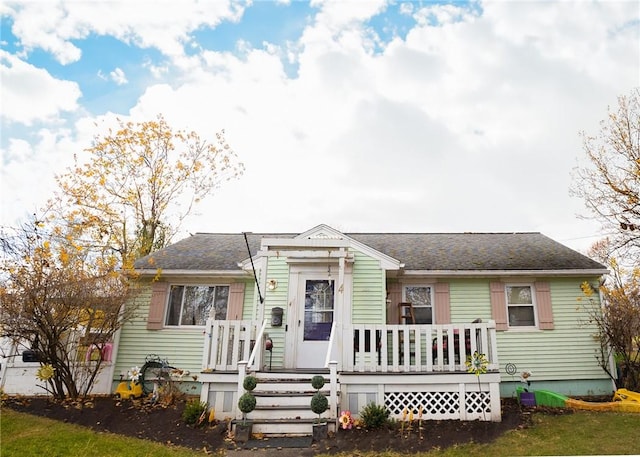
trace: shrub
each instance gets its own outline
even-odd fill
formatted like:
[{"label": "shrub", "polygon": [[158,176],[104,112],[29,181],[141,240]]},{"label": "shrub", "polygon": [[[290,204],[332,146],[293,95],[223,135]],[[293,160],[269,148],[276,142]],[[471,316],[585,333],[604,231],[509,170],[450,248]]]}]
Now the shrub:
[{"label": "shrub", "polygon": [[312,398],[310,403],[311,409],[314,413],[318,414],[318,423],[321,419],[321,414],[325,412],[329,407],[328,400],[326,396],[319,392],[317,392]]},{"label": "shrub", "polygon": [[324,377],[320,375],[315,375],[311,380],[311,384],[314,389],[319,390],[324,386],[325,382],[325,381]]},{"label": "shrub", "polygon": [[182,418],[186,424],[192,425],[197,424],[203,423],[205,422],[199,419],[204,415],[208,408],[208,404],[197,400],[193,400],[187,402],[184,410],[182,414]]},{"label": "shrub", "polygon": [[252,391],[256,388],[258,381],[256,377],[251,375],[250,375],[246,377],[245,378],[243,382],[243,388],[247,391],[251,392]]},{"label": "shrub", "polygon": [[256,399],[254,395],[248,392],[241,396],[238,402],[238,406],[241,412],[246,415],[255,409],[256,405]]},{"label": "shrub", "polygon": [[368,405],[363,408],[359,415],[362,422],[365,428],[370,429],[376,429],[381,427],[387,423],[390,413],[384,406],[373,403],[369,403]]}]

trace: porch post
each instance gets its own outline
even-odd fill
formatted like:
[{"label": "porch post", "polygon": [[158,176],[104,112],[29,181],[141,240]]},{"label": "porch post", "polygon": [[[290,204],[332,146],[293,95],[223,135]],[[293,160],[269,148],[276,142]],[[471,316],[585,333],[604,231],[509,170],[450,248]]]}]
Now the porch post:
[{"label": "porch post", "polygon": [[489,382],[490,403],[491,413],[491,420],[494,422],[501,422],[501,404],[500,395],[499,382]]},{"label": "porch post", "polygon": [[329,362],[330,378],[330,396],[329,400],[331,407],[331,413],[335,423],[336,431],[338,428],[338,424],[339,410],[337,390],[337,361],[333,360]]}]

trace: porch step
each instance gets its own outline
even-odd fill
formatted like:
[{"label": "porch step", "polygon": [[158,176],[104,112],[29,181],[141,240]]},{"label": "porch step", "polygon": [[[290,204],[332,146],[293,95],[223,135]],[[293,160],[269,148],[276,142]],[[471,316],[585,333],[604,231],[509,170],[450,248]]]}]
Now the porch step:
[{"label": "porch step", "polygon": [[[316,392],[311,385],[312,376],[321,375],[328,381],[320,392],[325,396],[330,397],[329,380],[329,372],[322,370],[309,371],[257,372],[252,374],[258,379],[258,384],[252,393],[256,398],[257,404],[255,410],[248,414],[248,419],[253,420],[253,433],[260,433],[270,436],[293,435],[312,435],[312,424],[318,419],[318,415],[313,412],[310,407],[311,399]],[[331,422],[331,417],[335,417],[336,411],[327,411],[321,416]],[[340,391],[339,385],[337,390],[338,396]]]},{"label": "porch step", "polygon": [[[256,419],[252,419],[252,432],[274,437],[281,436],[308,436],[312,434],[312,425],[315,421],[315,419]],[[239,422],[241,421],[234,421],[234,424]]]}]

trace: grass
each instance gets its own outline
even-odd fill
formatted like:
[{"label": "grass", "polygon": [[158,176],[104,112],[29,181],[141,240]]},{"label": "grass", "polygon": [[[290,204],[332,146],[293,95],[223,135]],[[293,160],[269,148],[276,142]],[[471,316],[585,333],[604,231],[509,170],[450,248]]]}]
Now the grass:
[{"label": "grass", "polygon": [[[628,413],[596,412],[580,411],[573,414],[554,416],[539,414],[533,416],[534,426],[526,429],[509,431],[490,444],[469,444],[423,453],[417,453],[413,457],[448,457],[481,456],[508,457],[517,456],[608,455],[640,455],[640,415]],[[400,457],[391,451],[384,453],[359,453],[358,457]],[[341,454],[340,457],[348,457],[348,454]]]},{"label": "grass", "polygon": [[[640,414],[593,412],[582,411],[573,414],[554,416],[534,414],[534,427],[508,432],[490,444],[470,444],[424,453],[417,453],[414,457],[490,456],[565,455],[619,455],[640,453]],[[117,455],[122,456],[186,457],[203,455],[202,451],[195,451],[112,434],[99,433],[77,426],[12,411],[5,408],[0,418],[0,455],[4,457],[21,456],[75,456],[92,457]],[[401,455],[391,452],[376,453],[359,451],[357,455],[361,457],[398,457]],[[342,457],[353,455],[344,453]]]},{"label": "grass", "polygon": [[166,446],[162,444],[113,434],[95,432],[79,426],[17,412],[4,408],[0,417],[0,456],[5,457],[25,457],[29,456],[64,457],[84,456],[89,457],[123,456],[128,457],[188,457],[204,455],[203,451],[196,452],[183,448]]}]

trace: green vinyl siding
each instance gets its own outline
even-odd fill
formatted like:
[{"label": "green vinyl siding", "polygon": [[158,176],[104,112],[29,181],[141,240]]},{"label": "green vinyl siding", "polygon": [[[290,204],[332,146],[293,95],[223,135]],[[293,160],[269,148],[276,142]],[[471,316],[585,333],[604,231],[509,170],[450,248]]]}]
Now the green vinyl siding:
[{"label": "green vinyl siding", "polygon": [[[581,298],[582,293],[579,286],[585,279],[589,279],[593,282],[596,278],[539,278],[550,283],[554,322],[554,330],[510,330],[497,332],[498,354],[502,373],[507,363],[515,363],[519,373],[525,370],[533,372],[536,380],[547,380],[602,379],[608,377],[598,365],[595,357],[598,346],[594,338],[595,330],[594,326],[588,324],[588,316]],[[481,318],[485,321],[492,319],[489,285],[491,279],[457,279],[450,282],[450,298],[452,322],[457,323],[470,322],[477,318]]]},{"label": "green vinyl siding", "polygon": [[[285,334],[285,327],[287,323],[289,283],[289,265],[286,261],[286,257],[269,257],[268,260],[266,282],[273,280],[277,280],[277,286],[275,290],[271,291],[267,290],[263,292],[265,313],[264,318],[268,320],[266,330],[266,332],[273,343],[273,347],[272,354],[266,354],[264,363],[269,364],[271,356],[271,363],[273,367],[284,366]],[[279,307],[283,309],[282,327],[271,327],[271,312],[274,307]]]},{"label": "green vinyl siding", "polygon": [[489,288],[489,281],[485,279],[458,279],[456,280],[451,280],[449,284],[451,319],[451,323],[469,323],[478,318],[486,321],[491,319],[491,310]]},{"label": "green vinyl siding", "polygon": [[146,323],[151,297],[151,287],[148,283],[143,286],[140,294],[136,297],[135,301],[137,308],[135,313],[136,317],[123,326],[119,341],[114,376],[118,379],[121,373],[125,374],[134,366],[142,367],[147,356],[154,354],[169,361],[170,365],[182,369],[186,369],[197,375],[201,369],[204,339],[202,327],[174,329],[152,330],[147,330]]},{"label": "green vinyl siding", "polygon": [[[160,330],[147,330],[147,319],[151,297],[151,286],[149,282],[142,282],[140,294],[134,299],[133,304],[136,308],[135,317],[124,325],[120,334],[114,374],[114,379],[119,380],[121,374],[126,377],[126,373],[134,366],[142,367],[146,357],[153,354],[168,360],[171,366],[191,371],[191,375],[198,375],[202,367],[202,362],[204,343],[204,327],[165,328]],[[243,315],[251,310],[247,311],[252,305],[252,299],[255,287],[248,281],[245,286]],[[184,380],[192,380],[189,376]]]},{"label": "green vinyl siding", "polygon": [[599,366],[595,357],[599,346],[594,337],[597,328],[588,323],[588,314],[581,300],[582,293],[579,286],[584,279],[589,279],[593,282],[594,278],[570,279],[549,279],[553,307],[554,323],[554,330],[522,331],[514,330],[497,333],[500,362],[503,367],[507,363],[515,363],[519,372],[526,370],[532,371],[534,376],[531,380],[567,380],[608,378]]},{"label": "green vinyl siding", "polygon": [[354,251],[355,259],[353,266],[353,277],[352,285],[353,289],[352,298],[352,322],[357,324],[364,323],[369,323],[384,324],[386,320],[385,282],[386,280],[385,272],[381,269],[379,261],[363,254],[357,251]]}]

